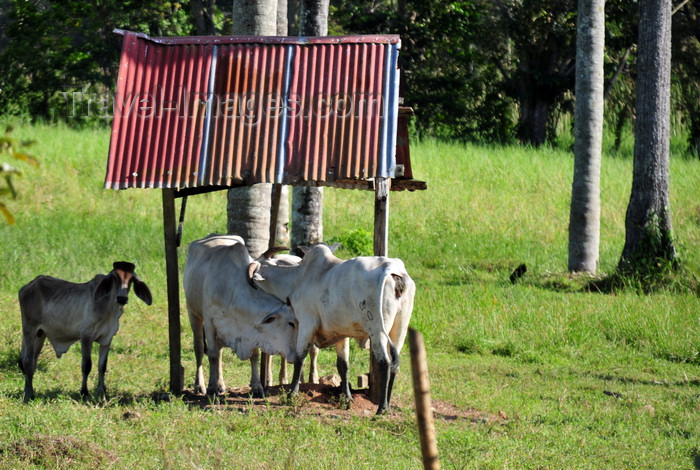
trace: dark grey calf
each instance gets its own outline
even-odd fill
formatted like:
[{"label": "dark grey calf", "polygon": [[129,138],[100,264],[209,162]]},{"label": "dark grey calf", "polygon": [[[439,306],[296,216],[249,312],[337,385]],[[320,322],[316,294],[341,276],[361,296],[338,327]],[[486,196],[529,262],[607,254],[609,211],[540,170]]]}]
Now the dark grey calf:
[{"label": "dark grey calf", "polygon": [[59,359],[75,341],[81,341],[82,361],[82,380],[81,395],[88,396],[87,377],[92,367],[91,352],[93,342],[99,343],[98,378],[97,395],[102,396],[105,392],[104,378],[111,341],[119,328],[119,319],[123,312],[123,307],[128,301],[128,294],[132,284],[136,295],[148,305],[152,303],[151,291],[134,273],[134,264],[127,262],[114,262],[112,271],[106,275],[100,274],[87,283],[75,283],[47,276],[39,276],[19,290],[19,300],[22,318],[22,331],[23,335],[20,365],[25,377],[24,401],[34,398],[33,379],[39,354],[47,337]]}]

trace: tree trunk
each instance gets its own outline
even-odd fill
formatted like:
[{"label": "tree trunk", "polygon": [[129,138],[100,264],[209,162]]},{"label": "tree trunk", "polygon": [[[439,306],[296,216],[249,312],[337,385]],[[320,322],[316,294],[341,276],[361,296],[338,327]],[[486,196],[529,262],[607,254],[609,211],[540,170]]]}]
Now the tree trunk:
[{"label": "tree trunk", "polygon": [[[258,184],[254,186],[230,189],[228,193],[228,220],[227,229],[229,234],[235,234],[241,236],[245,241],[252,257],[260,256],[268,248],[270,232],[270,214],[272,202],[271,196],[272,184]],[[233,7],[233,35],[273,36],[277,34],[277,0],[258,0],[254,1],[234,0]],[[281,214],[278,220],[278,226],[285,223]],[[283,195],[280,209],[282,214],[285,199]]]},{"label": "tree trunk", "polygon": [[300,5],[299,24],[300,22],[300,36],[327,36],[328,32],[328,24],[329,0],[301,0]]},{"label": "tree trunk", "polygon": [[278,0],[277,5],[276,34],[279,36],[287,36],[289,31],[288,4],[288,0]]},{"label": "tree trunk", "polygon": [[625,244],[618,268],[624,272],[648,272],[658,270],[659,260],[676,261],[676,252],[673,244],[669,195],[670,90],[671,44],[671,0],[640,0],[639,41],[636,88],[637,92],[633,179],[625,226],[626,232]]},{"label": "tree trunk", "polygon": [[216,31],[213,19],[215,0],[192,0],[190,5],[197,35],[215,35]]},{"label": "tree trunk", "polygon": [[277,0],[234,0],[232,17],[233,21],[233,35],[239,35],[273,36],[277,34]]},{"label": "tree trunk", "polygon": [[536,146],[540,146],[546,142],[547,134],[547,125],[553,103],[548,99],[532,94],[532,88],[528,87],[522,87],[522,91],[520,95],[520,111],[518,128],[517,133],[518,138],[522,143]]},{"label": "tree trunk", "polygon": [[292,247],[305,246],[309,246],[323,241],[323,189],[319,187],[294,187],[292,193],[292,232],[291,243]]},{"label": "tree trunk", "polygon": [[[322,214],[323,192],[323,187],[294,187],[292,197],[292,246],[309,245],[321,242],[323,238]],[[329,0],[301,0],[300,5],[299,21],[300,25],[299,36],[326,36],[328,32],[328,20]]]},{"label": "tree trunk", "polygon": [[604,64],[605,0],[579,0],[578,5],[577,30],[577,53],[575,95],[574,152],[575,160],[570,213],[568,270],[572,272],[584,272],[595,274],[597,270],[599,254],[600,220],[600,176],[604,99]]}]

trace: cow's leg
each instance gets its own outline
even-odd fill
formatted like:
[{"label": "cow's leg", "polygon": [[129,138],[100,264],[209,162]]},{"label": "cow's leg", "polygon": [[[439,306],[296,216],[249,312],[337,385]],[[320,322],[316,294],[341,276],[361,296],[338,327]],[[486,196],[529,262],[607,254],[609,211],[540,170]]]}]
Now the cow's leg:
[{"label": "cow's leg", "polygon": [[288,382],[287,373],[288,368],[287,367],[287,362],[285,357],[281,355],[281,362],[279,374],[278,378],[279,380],[279,384],[282,385],[286,385],[290,382]]},{"label": "cow's leg", "polygon": [[212,396],[226,393],[226,389],[223,378],[222,369],[222,345],[216,336],[216,332],[212,324],[208,322],[204,324],[204,333],[207,345],[207,354],[209,361],[210,370],[209,381],[207,388],[207,395]]},{"label": "cow's leg", "polygon": [[38,358],[44,343],[46,336],[41,332],[23,335],[20,363],[25,377],[24,398],[25,402],[31,400],[35,397],[33,386],[33,378],[38,362]]},{"label": "cow's leg", "polygon": [[[264,387],[272,386],[273,382],[272,361],[272,354],[262,354],[261,356],[265,358],[266,363],[264,368],[266,372],[265,383]],[[262,361],[261,366],[262,368]],[[261,379],[262,381],[262,376]]]},{"label": "cow's leg", "polygon": [[91,353],[92,345],[92,338],[88,337],[81,337],[81,344],[82,362],[81,366],[82,372],[82,383],[80,392],[82,396],[86,397],[90,396],[87,384],[87,379],[92,367]]},{"label": "cow's leg", "polygon": [[377,411],[377,415],[383,414],[389,411],[388,395],[389,377],[389,359],[387,353],[388,342],[385,335],[381,334],[371,338],[371,349],[377,361],[378,369],[380,393],[379,403]]},{"label": "cow's leg", "polygon": [[194,316],[190,313],[190,324],[193,334],[193,347],[195,355],[196,365],[194,388],[194,394],[205,394],[206,392],[203,371],[203,357],[205,353],[204,340],[204,335],[203,322],[201,318]]},{"label": "cow's leg", "polygon": [[408,315],[402,315],[400,311],[395,320],[389,335],[391,341],[388,346],[391,359],[390,374],[387,393],[387,402],[390,403],[393,389],[394,380],[399,368],[400,359],[399,358],[400,351],[405,339],[408,326]]},{"label": "cow's leg", "polygon": [[337,360],[336,361],[337,369],[341,379],[340,389],[340,393],[345,395],[348,400],[352,400],[352,395],[348,378],[349,360],[349,338],[346,338],[335,344]]},{"label": "cow's leg", "polygon": [[310,361],[309,366],[309,383],[315,384],[319,384],[319,375],[317,361],[319,353],[319,349],[316,345],[312,345],[309,352]]},{"label": "cow's leg", "polygon": [[299,386],[303,370],[303,365],[306,354],[302,354],[304,355],[299,355],[297,360],[294,364],[293,375],[291,385],[288,394],[290,396],[298,394],[299,390]]},{"label": "cow's leg", "polygon": [[253,398],[265,398],[265,393],[261,381],[259,363],[260,365],[260,349],[255,348],[250,359],[251,365],[251,378],[250,382],[251,392]]},{"label": "cow's leg", "polygon": [[312,339],[314,333],[317,325],[312,324],[310,325],[300,325],[299,332],[305,332],[304,334],[300,334],[297,339],[297,360],[294,364],[294,369],[292,381],[288,394],[291,395],[295,395],[298,393],[300,384],[304,360],[313,344]]},{"label": "cow's leg", "polygon": [[227,391],[226,390],[221,374],[222,368],[222,349],[216,341],[213,341],[214,344],[209,344],[209,349],[207,352],[208,360],[209,358],[210,372],[209,381],[207,389],[207,395],[212,396],[223,394]]},{"label": "cow's leg", "polygon": [[110,343],[103,345],[101,344],[99,348],[98,369],[98,383],[96,393],[97,397],[102,397],[106,395],[105,378],[106,371],[107,369],[108,355],[110,348]]}]

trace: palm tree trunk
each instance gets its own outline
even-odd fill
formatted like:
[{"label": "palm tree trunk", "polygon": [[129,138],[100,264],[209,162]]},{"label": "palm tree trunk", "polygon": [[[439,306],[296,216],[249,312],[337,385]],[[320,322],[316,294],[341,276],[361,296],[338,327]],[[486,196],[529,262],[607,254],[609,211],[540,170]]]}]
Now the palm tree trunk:
[{"label": "palm tree trunk", "polygon": [[[322,211],[323,197],[323,187],[294,187],[292,197],[292,246],[296,248],[301,245],[310,245],[321,242],[323,238]],[[329,0],[301,0],[299,18],[299,36],[326,36],[328,32],[328,20]]]},{"label": "palm tree trunk", "polygon": [[[228,220],[227,227],[228,233],[241,236],[245,241],[247,246],[253,257],[259,256],[268,248],[269,236],[272,184],[259,184],[254,186],[230,189],[228,193]],[[234,0],[233,7],[233,35],[273,36],[277,34],[277,0],[258,0],[254,1]],[[284,225],[286,221],[280,215],[278,222]],[[280,212],[284,212],[283,203]]]},{"label": "palm tree trunk", "polygon": [[568,269],[572,272],[583,272],[595,274],[598,266],[600,229],[600,177],[604,97],[604,37],[605,29],[604,0],[579,0],[578,5],[576,80],[575,89],[576,101],[575,112],[574,147],[575,161],[570,212]]},{"label": "palm tree trunk", "polygon": [[640,0],[638,71],[636,83],[637,94],[633,178],[631,195],[626,215],[626,231],[625,244],[619,265],[620,270],[636,273],[659,269],[659,260],[676,261],[676,252],[673,243],[669,194],[670,99],[671,41],[671,0]]}]

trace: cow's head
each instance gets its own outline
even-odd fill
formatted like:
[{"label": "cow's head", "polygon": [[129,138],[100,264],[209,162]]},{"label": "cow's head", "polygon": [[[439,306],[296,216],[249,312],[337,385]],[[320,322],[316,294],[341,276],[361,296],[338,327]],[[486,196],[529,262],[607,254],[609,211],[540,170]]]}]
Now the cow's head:
[{"label": "cow's head", "polygon": [[261,349],[270,354],[283,354],[287,361],[292,363],[296,361],[297,357],[296,346],[298,331],[298,322],[292,307],[279,302],[279,308],[263,317],[258,327],[262,334],[259,340]]},{"label": "cow's head", "polygon": [[133,284],[136,296],[150,306],[152,302],[152,296],[148,287],[134,272],[135,266],[133,263],[121,261],[113,263],[113,269],[98,285],[94,294],[94,300],[97,301],[111,294],[112,290],[116,290],[116,302],[122,306],[128,303],[128,293]]}]

